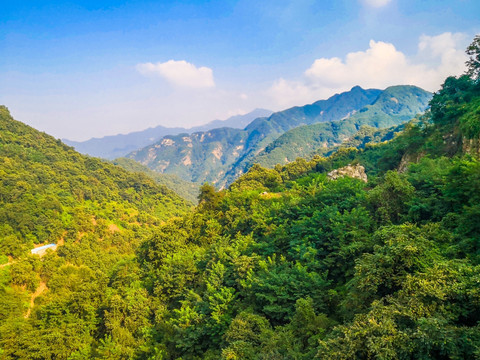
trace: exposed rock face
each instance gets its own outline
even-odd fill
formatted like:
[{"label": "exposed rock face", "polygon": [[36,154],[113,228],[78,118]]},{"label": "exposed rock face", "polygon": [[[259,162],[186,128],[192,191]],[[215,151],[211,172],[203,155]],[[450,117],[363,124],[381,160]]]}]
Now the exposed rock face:
[{"label": "exposed rock face", "polygon": [[397,172],[402,173],[406,172],[408,168],[408,165],[412,163],[417,163],[424,157],[426,153],[424,151],[417,153],[408,153],[408,152],[403,155],[399,165],[398,164]]},{"label": "exposed rock face", "polygon": [[474,156],[478,158],[480,157],[480,139],[476,138],[477,139],[468,139],[464,137],[462,140],[462,149],[463,153],[466,153]]},{"label": "exposed rock face", "polygon": [[367,182],[367,176],[365,172],[365,168],[359,164],[355,165],[350,165],[350,164],[346,166],[332,171],[327,174],[328,178],[332,180],[335,180],[341,177],[347,176],[352,178],[356,178],[361,180],[365,182]]}]

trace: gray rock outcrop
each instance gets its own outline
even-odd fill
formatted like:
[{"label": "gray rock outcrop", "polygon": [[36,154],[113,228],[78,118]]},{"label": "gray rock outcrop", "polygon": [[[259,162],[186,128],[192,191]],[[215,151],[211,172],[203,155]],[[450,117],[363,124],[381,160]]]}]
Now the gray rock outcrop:
[{"label": "gray rock outcrop", "polygon": [[332,171],[327,174],[328,178],[332,180],[335,180],[341,177],[347,176],[352,178],[356,178],[361,180],[365,182],[367,182],[367,176],[365,172],[365,168],[362,166],[358,164],[354,165],[348,165],[346,166]]}]

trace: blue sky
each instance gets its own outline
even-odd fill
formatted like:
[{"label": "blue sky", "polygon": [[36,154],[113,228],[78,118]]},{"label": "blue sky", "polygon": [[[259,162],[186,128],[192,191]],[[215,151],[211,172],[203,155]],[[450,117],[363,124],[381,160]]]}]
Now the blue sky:
[{"label": "blue sky", "polygon": [[78,140],[138,130],[157,125],[189,127],[262,107],[274,110],[309,103],[355,86],[383,88],[398,84],[414,84],[433,91],[438,88],[445,76],[462,74],[465,58],[464,49],[480,30],[480,4],[479,0],[435,1],[384,0],[296,1],[83,1],[0,1],[0,104],[5,104],[16,118],[57,137]]}]

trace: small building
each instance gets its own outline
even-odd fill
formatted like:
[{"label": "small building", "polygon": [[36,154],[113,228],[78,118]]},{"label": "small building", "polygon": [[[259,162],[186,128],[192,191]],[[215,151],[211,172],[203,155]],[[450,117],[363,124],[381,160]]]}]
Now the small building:
[{"label": "small building", "polygon": [[47,249],[49,249],[56,250],[57,246],[58,245],[51,243],[53,244],[49,244],[38,247],[31,250],[32,255],[33,254],[36,254],[40,256],[43,256],[45,253]]}]

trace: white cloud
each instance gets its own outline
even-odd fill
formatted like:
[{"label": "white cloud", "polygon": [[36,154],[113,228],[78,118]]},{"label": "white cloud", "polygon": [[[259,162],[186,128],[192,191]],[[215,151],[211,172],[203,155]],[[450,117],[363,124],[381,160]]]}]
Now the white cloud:
[{"label": "white cloud", "polygon": [[314,84],[325,86],[338,87],[347,84],[368,84],[368,86],[382,86],[392,83],[398,83],[406,80],[407,74],[417,73],[421,70],[419,65],[409,65],[405,55],[399,51],[391,44],[383,42],[377,42],[370,40],[369,47],[366,51],[353,52],[346,55],[345,62],[338,58],[323,58],[315,60],[311,67],[305,71],[305,75],[308,80]]},{"label": "white cloud", "polygon": [[[281,78],[274,82],[272,86],[267,90],[267,96],[270,96],[274,102],[276,106],[285,107],[296,105],[301,105],[307,102],[313,101],[314,99],[313,93],[317,93],[310,87],[309,87],[300,81],[291,81]],[[321,93],[317,95],[322,96]]]},{"label": "white cloud", "polygon": [[467,60],[467,56],[465,53],[466,44],[468,43],[468,37],[460,33],[453,34],[448,32],[437,36],[430,36],[424,35],[420,37],[420,41],[418,46],[419,52],[419,60],[434,68],[436,74],[433,74],[432,79],[435,77],[442,79],[450,75],[457,75],[465,71],[465,61]]},{"label": "white cloud", "polygon": [[392,85],[409,84],[418,86],[430,91],[436,91],[447,76],[461,74],[465,69],[466,56],[464,52],[466,36],[460,34],[444,33],[437,36],[422,35],[419,40],[418,53],[414,56],[409,57],[397,49],[393,44],[384,42],[371,40],[368,50],[348,53],[343,60],[337,57],[316,59],[310,67],[305,71],[301,80],[292,81],[281,79],[275,81],[269,90],[269,94],[279,105],[288,106],[295,104],[303,103],[317,100],[341,91],[345,91],[356,85],[360,85],[364,88],[385,88]]},{"label": "white cloud", "polygon": [[205,67],[198,67],[184,60],[177,61],[173,60],[162,63],[143,63],[136,66],[137,71],[146,76],[152,75],[156,75],[164,78],[173,85],[181,87],[196,88],[211,88],[215,86],[212,69]]},{"label": "white cloud", "polygon": [[372,7],[379,8],[385,6],[391,2],[393,0],[363,0],[363,3],[367,5]]}]

